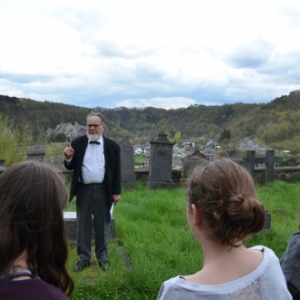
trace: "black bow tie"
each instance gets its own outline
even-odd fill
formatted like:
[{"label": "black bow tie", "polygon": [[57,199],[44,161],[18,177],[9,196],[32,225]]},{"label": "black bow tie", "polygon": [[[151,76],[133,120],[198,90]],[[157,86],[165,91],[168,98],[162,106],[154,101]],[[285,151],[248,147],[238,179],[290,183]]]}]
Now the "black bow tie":
[{"label": "black bow tie", "polygon": [[89,141],[89,144],[95,144],[99,145],[101,143],[98,141]]}]

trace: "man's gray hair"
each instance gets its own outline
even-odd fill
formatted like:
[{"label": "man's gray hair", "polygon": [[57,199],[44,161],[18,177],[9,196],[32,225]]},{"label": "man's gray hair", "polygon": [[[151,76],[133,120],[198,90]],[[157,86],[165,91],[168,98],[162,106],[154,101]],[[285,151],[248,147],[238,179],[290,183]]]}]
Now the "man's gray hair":
[{"label": "man's gray hair", "polygon": [[97,112],[92,112],[88,114],[87,117],[87,122],[89,118],[94,116],[98,116],[100,119],[102,123],[103,121],[103,117],[101,113]]}]

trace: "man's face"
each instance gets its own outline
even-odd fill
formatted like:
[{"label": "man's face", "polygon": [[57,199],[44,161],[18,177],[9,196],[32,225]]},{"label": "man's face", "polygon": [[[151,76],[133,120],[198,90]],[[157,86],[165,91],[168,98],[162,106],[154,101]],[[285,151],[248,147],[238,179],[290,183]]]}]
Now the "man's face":
[{"label": "man's face", "polygon": [[89,118],[87,122],[87,133],[89,137],[89,139],[93,140],[97,140],[103,132],[104,130],[104,124],[103,124],[101,119],[97,116],[93,116]]}]

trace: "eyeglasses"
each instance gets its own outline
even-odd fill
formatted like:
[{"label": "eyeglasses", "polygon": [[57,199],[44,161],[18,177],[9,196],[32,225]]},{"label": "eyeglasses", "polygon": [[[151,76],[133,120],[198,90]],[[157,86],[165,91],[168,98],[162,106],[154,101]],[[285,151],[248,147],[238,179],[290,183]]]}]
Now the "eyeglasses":
[{"label": "eyeglasses", "polygon": [[103,123],[99,124],[88,124],[87,126],[90,128],[94,127],[95,128],[96,128],[102,125]]}]

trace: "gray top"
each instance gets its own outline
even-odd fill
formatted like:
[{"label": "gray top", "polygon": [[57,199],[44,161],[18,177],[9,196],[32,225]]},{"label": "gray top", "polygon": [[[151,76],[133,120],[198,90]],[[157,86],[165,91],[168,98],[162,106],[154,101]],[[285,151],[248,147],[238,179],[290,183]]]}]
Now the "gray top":
[{"label": "gray top", "polygon": [[250,273],[236,280],[227,283],[216,285],[203,285],[192,283],[185,281],[183,277],[179,276],[170,279],[164,282],[159,291],[158,300],[180,300],[185,299],[194,300],[198,299],[205,300],[233,300],[238,299],[257,300],[261,299],[266,300],[271,300],[275,299],[286,300],[292,299],[292,297],[287,289],[286,282],[279,263],[279,260],[272,250],[263,246],[255,246],[250,249],[262,250],[264,253],[263,259],[257,268]]},{"label": "gray top", "polygon": [[291,236],[287,247],[280,261],[283,272],[286,278],[286,281],[292,284],[300,291],[300,250],[299,252],[300,246],[300,231],[298,231]]}]

